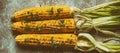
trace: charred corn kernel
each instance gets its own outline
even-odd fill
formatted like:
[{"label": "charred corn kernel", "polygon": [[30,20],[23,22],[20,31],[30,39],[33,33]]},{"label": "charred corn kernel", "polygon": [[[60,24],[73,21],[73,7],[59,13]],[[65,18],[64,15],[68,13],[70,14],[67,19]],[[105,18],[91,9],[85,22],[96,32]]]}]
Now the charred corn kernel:
[{"label": "charred corn kernel", "polygon": [[77,8],[75,8],[67,6],[44,6],[42,7],[38,7],[28,8],[18,11],[13,14],[12,19],[14,21],[20,21],[24,20],[29,21],[42,20],[55,19],[66,18],[70,18],[74,17],[72,16],[74,13],[75,12],[81,11]]},{"label": "charred corn kernel", "polygon": [[65,47],[63,46],[68,47],[74,47],[76,44],[77,40],[77,36],[73,34],[21,34],[23,35],[19,35],[15,38],[17,43],[20,45],[33,46],[43,46],[52,47],[50,46],[55,47]]},{"label": "charred corn kernel", "polygon": [[70,18],[71,19],[65,19],[51,20],[38,21],[28,22],[16,22],[12,24],[12,29],[15,31],[22,33],[74,33],[75,29],[75,24],[74,19]]}]

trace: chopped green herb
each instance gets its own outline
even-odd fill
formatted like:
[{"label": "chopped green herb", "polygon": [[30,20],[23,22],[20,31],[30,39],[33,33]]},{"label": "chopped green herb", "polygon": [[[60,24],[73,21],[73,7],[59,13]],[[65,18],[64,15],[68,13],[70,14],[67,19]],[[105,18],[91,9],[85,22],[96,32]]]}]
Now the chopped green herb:
[{"label": "chopped green herb", "polygon": [[25,41],[23,42],[30,43],[32,42],[30,41],[34,41],[31,43],[36,43],[40,44],[40,41],[37,39],[31,38],[27,38],[23,40]]},{"label": "chopped green herb", "polygon": [[62,10],[63,12],[63,8],[58,8],[57,11],[59,14]]},{"label": "chopped green herb", "polygon": [[25,30],[30,30],[30,26],[28,25],[26,25],[25,28]]},{"label": "chopped green herb", "polygon": [[51,46],[54,46],[55,41],[54,43],[54,39],[55,38],[51,37]]},{"label": "chopped green herb", "polygon": [[62,19],[59,21],[62,23],[64,23],[64,20]]},{"label": "chopped green herb", "polygon": [[22,20],[23,23],[28,22],[26,20]]},{"label": "chopped green herb", "polygon": [[26,13],[32,16],[33,15],[32,12],[27,11],[29,12]]},{"label": "chopped green herb", "polygon": [[54,38],[52,37],[51,37],[51,41],[52,43]]},{"label": "chopped green herb", "polygon": [[64,10],[62,8],[58,8],[57,11],[58,12],[55,17],[52,18],[57,19],[58,19],[60,12]]},{"label": "chopped green herb", "polygon": [[40,15],[35,14],[37,15],[32,16],[33,18],[33,20],[37,20],[39,16]]},{"label": "chopped green herb", "polygon": [[56,41],[53,40],[51,43],[51,45],[52,47],[57,48],[58,47],[58,43],[57,45]]},{"label": "chopped green herb", "polygon": [[36,27],[36,30],[41,31],[42,30],[40,26],[38,24]]},{"label": "chopped green herb", "polygon": [[53,11],[53,7],[52,7],[46,11],[50,13],[48,14],[53,14],[54,12]]},{"label": "chopped green herb", "polygon": [[61,46],[63,46],[65,43],[63,41],[58,44]]},{"label": "chopped green herb", "polygon": [[26,18],[28,17],[24,17],[21,22],[25,23],[28,22],[30,21]]},{"label": "chopped green herb", "polygon": [[53,37],[51,37],[51,46],[55,48],[57,48],[57,45],[56,40],[55,42]]},{"label": "chopped green herb", "polygon": [[70,43],[74,42],[73,41],[73,39],[68,39],[67,41]]},{"label": "chopped green herb", "polygon": [[27,21],[23,20],[22,19],[21,24],[23,24]]},{"label": "chopped green herb", "polygon": [[24,18],[21,22],[22,24],[27,22]]},{"label": "chopped green herb", "polygon": [[65,26],[64,20],[62,18],[59,23],[61,26]]},{"label": "chopped green herb", "polygon": [[26,43],[30,43],[30,41],[31,43],[30,38],[25,38],[24,41]]}]

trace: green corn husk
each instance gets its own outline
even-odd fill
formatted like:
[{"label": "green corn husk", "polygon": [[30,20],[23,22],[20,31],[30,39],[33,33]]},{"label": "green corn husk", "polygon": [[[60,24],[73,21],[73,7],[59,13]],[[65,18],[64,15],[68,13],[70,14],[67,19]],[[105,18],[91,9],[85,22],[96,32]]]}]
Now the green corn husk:
[{"label": "green corn husk", "polygon": [[[87,33],[80,33],[78,36],[80,39],[78,39],[79,41],[78,40],[76,47],[75,45],[75,49],[80,50],[78,51],[88,52],[94,50],[96,50],[100,52],[101,53],[120,53],[120,44],[112,43],[108,43],[107,44],[108,40],[105,42],[98,42],[92,37],[93,36]],[[119,40],[120,42],[120,39],[116,39]],[[81,39],[81,38],[82,38],[83,39]],[[113,40],[114,40],[114,39],[113,38]]]},{"label": "green corn husk", "polygon": [[109,49],[111,51],[108,53],[119,53],[120,51],[120,44],[107,43],[105,43],[99,42],[100,45],[105,47]]},{"label": "green corn husk", "polygon": [[103,4],[89,8],[84,9],[81,13],[80,15],[86,17],[84,18],[89,18],[85,20],[84,25],[83,22],[81,27],[81,21],[83,21],[84,17],[83,20],[81,16],[80,20],[76,23],[78,24],[76,24],[78,29],[79,29],[79,32],[89,32],[93,29],[95,29],[95,31],[100,32],[104,34],[111,35],[116,37],[120,37],[120,34],[114,31],[119,30],[120,30],[120,1],[115,1],[111,2]]},{"label": "green corn husk", "polygon": [[114,2],[110,2],[99,5],[92,7],[84,9],[83,10],[81,13],[81,15],[92,18],[97,18],[102,17],[113,16],[120,15],[120,1],[112,1]]}]

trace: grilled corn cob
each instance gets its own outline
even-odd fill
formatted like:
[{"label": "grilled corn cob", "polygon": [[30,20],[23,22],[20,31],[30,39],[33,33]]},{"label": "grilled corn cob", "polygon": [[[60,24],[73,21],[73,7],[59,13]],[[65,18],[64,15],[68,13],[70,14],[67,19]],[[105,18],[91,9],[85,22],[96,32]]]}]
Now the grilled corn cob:
[{"label": "grilled corn cob", "polygon": [[12,28],[14,32],[15,31],[22,33],[73,33],[75,30],[75,24],[74,19],[70,18],[71,19],[66,19],[52,20],[39,21],[27,22],[16,22],[12,24]]},{"label": "grilled corn cob", "polygon": [[72,15],[75,13],[80,11],[78,8],[66,6],[44,6],[42,7],[38,7],[28,8],[18,11],[13,14],[12,19],[14,21],[20,21],[24,20],[29,21],[44,20],[53,19],[66,18],[70,18],[74,17]]},{"label": "grilled corn cob", "polygon": [[74,47],[77,41],[77,39],[76,35],[72,34],[21,34],[23,35],[19,35],[15,38],[17,43],[20,45],[27,46],[39,46],[37,47],[41,46],[52,47]]}]

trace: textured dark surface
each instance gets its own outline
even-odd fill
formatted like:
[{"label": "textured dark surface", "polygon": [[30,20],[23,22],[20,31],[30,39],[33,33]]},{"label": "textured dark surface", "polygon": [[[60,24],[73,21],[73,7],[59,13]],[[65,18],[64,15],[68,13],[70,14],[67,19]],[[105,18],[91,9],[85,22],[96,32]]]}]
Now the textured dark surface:
[{"label": "textured dark surface", "polygon": [[[73,49],[67,48],[58,48],[60,49],[56,48],[57,49],[49,48],[43,48],[39,49],[35,48],[26,48],[28,49],[24,48],[21,48],[16,45],[15,47],[15,43],[14,36],[16,35],[13,35],[11,29],[10,24],[11,26],[11,22],[10,18],[13,13],[18,10],[29,7],[37,6],[42,5],[42,6],[47,5],[62,5],[75,6],[81,9],[82,9],[93,6],[103,3],[111,1],[112,0],[7,0],[9,1],[5,0],[0,0],[0,53],[16,53],[14,52],[19,53],[84,53],[82,52],[77,51],[72,48]],[[88,53],[99,53],[95,51],[91,51],[93,52],[85,52]]]},{"label": "textured dark surface", "polygon": [[0,13],[2,13],[3,9],[4,9],[7,2],[5,1],[7,0],[0,0]]}]

